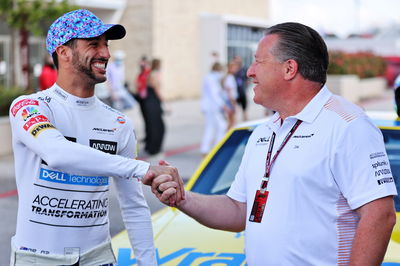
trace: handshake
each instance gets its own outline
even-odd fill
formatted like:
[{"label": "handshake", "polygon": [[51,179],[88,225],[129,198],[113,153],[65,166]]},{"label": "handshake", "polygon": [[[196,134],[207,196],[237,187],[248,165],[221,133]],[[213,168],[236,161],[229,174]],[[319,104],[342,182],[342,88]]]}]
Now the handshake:
[{"label": "handshake", "polygon": [[165,161],[161,160],[158,166],[150,166],[148,171],[143,178],[142,181],[143,184],[150,186],[153,193],[161,202],[169,206],[174,207],[178,205],[181,201],[185,199],[184,183],[183,182],[179,175],[177,168],[171,166]]}]

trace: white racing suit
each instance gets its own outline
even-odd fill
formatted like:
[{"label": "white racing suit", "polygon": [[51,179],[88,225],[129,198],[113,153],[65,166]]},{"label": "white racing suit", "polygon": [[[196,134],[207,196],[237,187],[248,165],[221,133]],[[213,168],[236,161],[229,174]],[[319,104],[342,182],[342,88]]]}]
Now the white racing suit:
[{"label": "white racing suit", "polygon": [[89,98],[79,98],[67,93],[55,84],[52,88],[27,96],[21,96],[14,101],[10,109],[10,118],[13,136],[13,146],[15,161],[16,177],[19,199],[16,233],[12,240],[13,251],[11,255],[11,265],[70,265],[79,261],[81,265],[102,265],[116,262],[110,244],[108,208],[109,177],[113,177],[118,193],[123,219],[128,232],[133,249],[139,265],[156,265],[152,228],[149,208],[143,196],[140,180],[150,167],[148,163],[132,159],[136,156],[136,139],[131,121],[124,115],[104,104],[94,96]]}]

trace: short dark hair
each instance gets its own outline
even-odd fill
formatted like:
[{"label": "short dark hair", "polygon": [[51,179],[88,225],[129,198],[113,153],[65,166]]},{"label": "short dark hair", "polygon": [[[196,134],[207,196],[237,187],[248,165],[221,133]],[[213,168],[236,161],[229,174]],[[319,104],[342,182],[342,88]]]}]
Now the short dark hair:
[{"label": "short dark hair", "polygon": [[159,70],[161,66],[161,60],[159,59],[153,59],[151,63],[151,70]]},{"label": "short dark hair", "polygon": [[211,70],[214,71],[222,71],[223,67],[222,67],[221,63],[217,62],[215,62],[212,66]]},{"label": "short dark hair", "polygon": [[328,64],[329,64],[329,57],[327,47],[321,36],[313,29],[303,24],[291,22],[278,24],[266,29],[265,35],[275,34],[279,36],[278,44],[275,47],[271,52],[277,59],[283,62],[289,59],[295,60],[298,64],[298,68],[300,73],[305,79],[325,84],[326,80]]},{"label": "short dark hair", "polygon": [[[72,39],[70,40],[64,44],[63,45],[73,48],[77,47],[76,46],[76,39]],[[56,51],[52,54],[52,56],[53,62],[55,67],[56,67],[57,70],[58,68],[58,59]]]}]

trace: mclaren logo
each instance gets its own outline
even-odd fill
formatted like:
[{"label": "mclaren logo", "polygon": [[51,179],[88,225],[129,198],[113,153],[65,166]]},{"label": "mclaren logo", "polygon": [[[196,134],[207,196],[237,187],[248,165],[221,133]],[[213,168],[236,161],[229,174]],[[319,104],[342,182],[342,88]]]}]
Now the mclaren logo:
[{"label": "mclaren logo", "polygon": [[306,138],[310,138],[314,136],[314,133],[307,135],[296,135],[292,137],[295,138],[303,138],[301,139]]},{"label": "mclaren logo", "polygon": [[106,134],[110,135],[114,134],[117,129],[115,128],[110,129],[104,128],[93,128],[92,130],[100,134]]}]

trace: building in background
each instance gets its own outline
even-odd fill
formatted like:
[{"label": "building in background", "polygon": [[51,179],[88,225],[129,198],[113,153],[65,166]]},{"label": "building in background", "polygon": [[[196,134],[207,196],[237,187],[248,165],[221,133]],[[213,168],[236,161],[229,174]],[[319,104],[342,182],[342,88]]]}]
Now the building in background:
[{"label": "building in background", "polygon": [[[166,99],[189,98],[199,96],[202,78],[216,59],[225,64],[235,55],[240,55],[244,60],[244,65],[248,66],[251,62],[258,42],[263,35],[263,29],[268,26],[269,10],[269,0],[253,0],[249,2],[237,0],[114,0],[70,0],[70,2],[93,12],[106,23],[119,23],[125,26],[127,33],[125,38],[117,42],[110,42],[111,55],[115,50],[123,50],[126,54],[126,76],[129,87],[134,87],[134,81],[138,73],[140,59],[144,54],[149,58],[161,58],[163,69],[162,78],[163,94]],[[10,86],[10,69],[10,32],[5,23],[0,23],[0,84]],[[32,75],[31,84],[36,88],[45,53],[45,36],[40,37],[30,36],[29,51]]]},{"label": "building in background", "polygon": [[128,82],[132,85],[139,70],[138,66],[141,56],[145,55],[150,58],[161,58],[163,68],[162,75],[163,94],[167,99],[188,98],[200,96],[201,79],[209,70],[215,58],[212,53],[218,54],[220,62],[225,63],[235,55],[242,55],[245,64],[250,64],[258,42],[262,38],[264,28],[268,26],[269,8],[269,0],[254,0],[250,1],[232,0],[145,0],[129,0],[120,22],[127,28],[127,36],[115,45],[111,44],[111,48],[124,50],[127,54],[126,67]]}]

